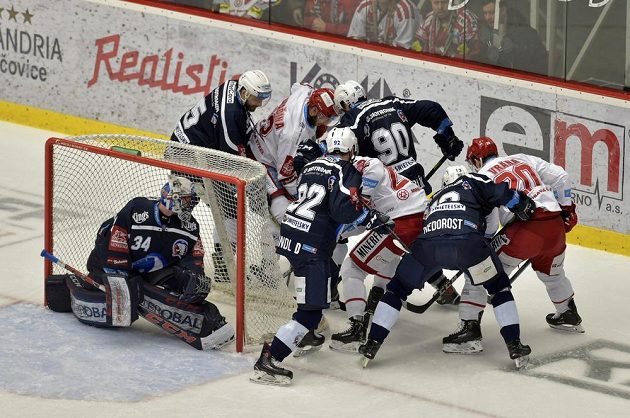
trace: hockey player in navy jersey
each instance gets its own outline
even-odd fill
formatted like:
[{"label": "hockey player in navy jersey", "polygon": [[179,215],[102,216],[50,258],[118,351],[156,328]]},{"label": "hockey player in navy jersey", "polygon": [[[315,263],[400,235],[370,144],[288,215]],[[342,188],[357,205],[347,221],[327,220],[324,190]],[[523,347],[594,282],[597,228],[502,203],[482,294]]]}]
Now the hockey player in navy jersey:
[{"label": "hockey player in navy jersey", "polygon": [[[348,80],[337,87],[335,91],[335,103],[344,113],[338,127],[350,127],[358,138],[358,154],[367,157],[377,158],[387,166],[391,167],[399,174],[413,181],[425,189],[426,194],[430,195],[432,189],[425,177],[424,168],[417,160],[412,127],[418,124],[435,130],[434,139],[447,159],[454,160],[463,150],[463,142],[456,137],[452,128],[452,123],[441,105],[433,101],[401,99],[393,96],[368,100],[362,86],[354,80]],[[461,298],[454,287],[450,286],[443,291],[437,302],[441,305],[451,304],[456,306]],[[428,282],[438,290],[446,285],[447,279],[441,272],[437,272]],[[370,305],[376,303],[381,294],[377,293],[370,296],[377,299],[369,301]]]},{"label": "hockey player in navy jersey", "polygon": [[293,372],[276,365],[299,348],[315,350],[320,348],[324,341],[324,337],[314,332],[322,316],[322,310],[329,306],[330,258],[334,249],[340,224],[356,223],[365,224],[367,229],[375,229],[391,223],[389,218],[377,212],[362,208],[360,196],[361,176],[351,162],[356,144],[347,141],[350,137],[344,136],[342,130],[334,128],[328,133],[327,142],[329,156],[317,159],[304,166],[298,186],[298,199],[289,205],[281,226],[281,235],[277,248],[278,253],[288,258],[294,270],[297,308],[292,320],[278,330],[271,344],[264,343],[260,357],[254,366],[254,373],[250,380],[259,383],[281,385],[291,384]]},{"label": "hockey player in navy jersey", "polygon": [[[220,347],[234,338],[234,330],[220,314],[216,306],[205,300],[210,290],[210,283],[203,270],[204,249],[200,238],[199,225],[191,212],[198,198],[196,188],[200,186],[183,177],[172,175],[161,190],[160,199],[137,197],[131,200],[113,217],[105,221],[98,230],[95,245],[87,261],[88,273],[95,281],[104,285],[106,289],[105,293],[71,279],[67,281],[72,301],[71,308],[76,317],[83,323],[96,326],[130,326],[138,317],[138,313],[154,312],[177,327],[198,337],[197,349],[211,349]],[[112,306],[112,300],[116,300],[116,306]],[[102,311],[104,315],[93,315]]]},{"label": "hockey player in navy jersey", "polygon": [[214,89],[191,109],[182,116],[171,136],[171,140],[218,150],[238,155],[245,156],[248,134],[254,126],[249,113],[266,104],[270,98],[272,91],[270,83],[266,75],[261,70],[251,70],[242,74],[238,81],[234,80],[229,80]]},{"label": "hockey player in navy jersey", "polygon": [[[511,190],[505,182],[496,184],[486,176],[477,174],[467,174],[453,181],[435,194],[425,213],[423,232],[411,247],[411,253],[404,256],[377,307],[366,344],[359,347],[359,352],[364,355],[364,365],[374,357],[398,318],[402,304],[415,288],[421,289],[428,278],[441,269],[462,270],[471,277],[474,286],[483,286],[491,297],[492,306],[511,359],[515,360],[518,369],[527,363],[531,348],[521,343],[519,320],[508,277],[499,259],[484,236],[486,218],[495,207],[505,206],[521,220],[528,220],[535,210],[535,204],[527,195]],[[463,166],[456,175],[465,173]]]}]

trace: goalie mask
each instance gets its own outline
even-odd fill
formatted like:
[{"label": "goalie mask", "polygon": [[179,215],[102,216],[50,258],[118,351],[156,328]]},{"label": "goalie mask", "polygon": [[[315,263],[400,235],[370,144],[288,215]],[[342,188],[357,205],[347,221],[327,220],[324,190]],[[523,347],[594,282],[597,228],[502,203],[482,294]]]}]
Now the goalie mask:
[{"label": "goalie mask", "polygon": [[365,91],[360,84],[353,80],[349,80],[344,83],[336,87],[334,94],[334,100],[336,106],[340,112],[346,112],[352,108],[357,103],[366,99]]},{"label": "goalie mask", "polygon": [[171,211],[177,215],[181,221],[186,222],[190,221],[192,211],[198,200],[196,189],[198,186],[185,177],[175,176],[171,175],[168,181],[162,188],[159,202],[165,206],[165,208]]},{"label": "goalie mask", "polygon": [[347,127],[343,128],[334,128],[330,130],[327,136],[326,141],[327,152],[331,154],[336,152],[344,154],[350,152],[356,155],[357,143],[357,138],[351,129]]},{"label": "goalie mask", "polygon": [[[239,91],[242,98],[248,111],[252,111],[259,106],[265,106],[271,97],[272,91],[269,80],[263,72],[259,70],[253,70],[251,71],[247,71],[240,76],[238,83]],[[248,99],[252,98],[254,103],[248,103]]]},{"label": "goalie mask", "polygon": [[452,183],[461,177],[470,173],[466,166],[459,165],[457,166],[452,166],[448,167],[444,173],[442,181],[442,188],[449,184]]}]

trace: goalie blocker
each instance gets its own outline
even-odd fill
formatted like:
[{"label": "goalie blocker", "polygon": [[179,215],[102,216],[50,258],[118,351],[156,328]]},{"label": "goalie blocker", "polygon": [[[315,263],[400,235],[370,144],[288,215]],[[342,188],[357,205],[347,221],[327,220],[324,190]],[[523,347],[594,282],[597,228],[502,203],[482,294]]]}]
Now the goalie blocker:
[{"label": "goalie blocker", "polygon": [[[104,275],[105,292],[84,287],[79,278],[71,274],[49,276],[46,282],[47,302],[50,309],[56,312],[73,312],[79,321],[85,324],[100,327],[122,327],[129,326],[141,315],[150,322],[181,339],[198,350],[217,349],[234,340],[234,328],[228,324],[215,305],[205,300],[198,304],[192,304],[181,301],[174,295],[162,289],[144,282],[137,276],[126,278],[114,275]],[[112,291],[116,296],[112,298]]]}]

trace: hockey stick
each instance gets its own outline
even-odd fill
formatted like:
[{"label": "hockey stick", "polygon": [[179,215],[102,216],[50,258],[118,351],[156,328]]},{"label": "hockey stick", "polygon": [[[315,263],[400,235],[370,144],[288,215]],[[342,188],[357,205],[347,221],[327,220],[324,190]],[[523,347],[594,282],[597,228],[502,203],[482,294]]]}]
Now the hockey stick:
[{"label": "hockey stick", "polygon": [[446,156],[442,156],[440,159],[433,167],[425,177],[425,180],[429,180],[442,165],[447,159],[447,157]]},{"label": "hockey stick", "polygon": [[[435,291],[431,298],[425,303],[421,305],[417,305],[407,301],[405,306],[409,311],[420,314],[424,313],[436,300],[440,298],[445,291],[464,273],[460,271],[454,276],[445,283],[445,284]],[[512,220],[505,225],[496,233],[491,241],[490,246],[495,250],[500,247],[500,237],[509,225],[516,221]],[[519,270],[513,280],[515,280],[522,271]],[[527,266],[524,265],[523,269]]]},{"label": "hockey stick", "polygon": [[[175,325],[156,313],[148,310],[140,305],[137,306],[138,311],[145,319],[194,347],[199,350],[202,350],[201,342],[199,338]],[[68,265],[52,254],[44,249],[40,254],[41,256],[72,273],[82,281],[106,293],[106,289],[105,286],[97,282],[89,276],[85,274],[73,267]]]}]

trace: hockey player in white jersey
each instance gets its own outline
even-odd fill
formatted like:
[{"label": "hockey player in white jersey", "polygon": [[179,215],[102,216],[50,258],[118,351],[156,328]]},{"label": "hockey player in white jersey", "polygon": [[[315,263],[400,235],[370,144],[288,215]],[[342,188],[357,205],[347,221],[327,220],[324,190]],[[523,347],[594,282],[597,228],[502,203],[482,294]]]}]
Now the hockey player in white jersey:
[{"label": "hockey player in white jersey", "polygon": [[[537,276],[545,285],[549,297],[556,311],[547,315],[546,320],[550,327],[575,332],[584,332],[574,300],[574,291],[564,269],[564,262],[566,246],[566,234],[577,224],[577,215],[571,197],[571,186],[568,174],[562,167],[547,162],[538,157],[522,154],[499,156],[497,146],[491,138],[481,137],[473,140],[468,148],[466,158],[472,168],[492,179],[496,183],[507,182],[512,189],[526,193],[536,204],[534,215],[526,222],[519,222],[508,225],[498,238],[493,240],[504,269],[509,275],[523,260],[529,260]],[[459,330],[443,339],[443,351],[450,353],[469,353],[482,351],[480,321],[486,302],[487,295],[483,288],[472,286],[467,277],[459,307],[461,324]],[[502,211],[498,213],[504,226],[510,219],[509,213]]]},{"label": "hockey player in white jersey", "polygon": [[[330,347],[337,350],[357,352],[359,346],[364,340],[369,319],[388,282],[394,274],[403,250],[395,244],[392,235],[382,230],[372,230],[367,233],[351,250],[348,258],[343,261],[340,274],[342,279],[346,310],[351,326],[345,331],[332,335]],[[400,240],[406,245],[410,245],[422,231],[423,213],[428,203],[424,189],[396,172],[392,167],[385,166],[378,158],[356,157],[352,162],[362,176],[362,194],[368,201],[370,207],[388,216],[395,222],[394,231]],[[346,141],[356,143],[356,137],[350,128],[337,128]],[[364,281],[368,274],[374,275],[374,285],[368,302]],[[327,143],[327,149],[334,149],[334,144]],[[373,305],[366,308],[367,303]]]},{"label": "hockey player in white jersey", "polygon": [[267,167],[267,191],[270,202],[270,210],[273,217],[280,223],[290,202],[296,199],[298,176],[294,168],[294,161],[299,145],[324,134],[327,127],[338,123],[339,116],[334,103],[334,94],[332,90],[325,88],[315,89],[307,84],[295,83],[291,89],[290,95],[277,106],[267,119],[258,122],[249,142],[250,156]]}]

